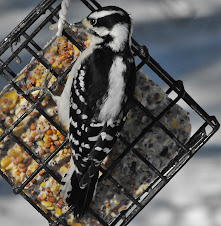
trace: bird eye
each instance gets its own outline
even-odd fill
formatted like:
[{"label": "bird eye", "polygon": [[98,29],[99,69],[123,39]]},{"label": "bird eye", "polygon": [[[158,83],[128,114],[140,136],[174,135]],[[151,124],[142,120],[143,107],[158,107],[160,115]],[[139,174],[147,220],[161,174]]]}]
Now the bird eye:
[{"label": "bird eye", "polygon": [[93,18],[91,18],[90,20],[89,18],[89,22],[93,27],[97,22],[97,20]]}]

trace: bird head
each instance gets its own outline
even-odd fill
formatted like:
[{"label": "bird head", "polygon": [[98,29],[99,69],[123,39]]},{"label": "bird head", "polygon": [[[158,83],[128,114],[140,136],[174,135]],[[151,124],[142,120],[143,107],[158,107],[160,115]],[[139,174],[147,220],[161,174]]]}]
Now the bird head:
[{"label": "bird head", "polygon": [[94,44],[102,44],[110,47],[114,51],[122,51],[125,47],[126,44],[130,45],[132,29],[131,19],[128,13],[124,10],[118,7],[114,6],[108,6],[97,10],[91,13],[85,18],[81,22],[75,23],[75,26],[79,28],[83,28],[89,35],[92,39]]}]

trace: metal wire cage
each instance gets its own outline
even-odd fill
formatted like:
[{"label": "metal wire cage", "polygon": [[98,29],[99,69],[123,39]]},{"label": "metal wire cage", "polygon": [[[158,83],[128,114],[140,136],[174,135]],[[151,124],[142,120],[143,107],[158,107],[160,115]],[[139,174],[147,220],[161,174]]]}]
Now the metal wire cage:
[{"label": "metal wire cage", "polygon": [[[129,207],[121,212],[114,220],[110,222],[104,219],[90,206],[89,212],[100,225],[127,225],[151,200],[173,177],[214,134],[219,128],[219,124],[215,117],[207,114],[191,97],[185,90],[182,81],[176,81],[150,56],[146,47],[139,45],[133,38],[132,43],[132,49],[137,59],[137,71],[146,66],[152,70],[168,87],[166,94],[174,93],[176,97],[157,115],[153,115],[151,111],[144,107],[135,97],[132,105],[141,110],[147,117],[151,119],[151,123],[144,127],[138,136],[130,142],[122,135],[119,136],[119,141],[123,143],[124,148],[121,153],[107,169],[102,169],[102,175],[99,180],[100,182],[107,177],[117,189],[126,196],[130,203]],[[62,81],[70,71],[73,64],[63,72],[55,70],[39,53],[44,50],[35,38],[48,24],[54,24],[58,19],[58,13],[61,8],[60,3],[56,0],[44,0],[4,39],[0,44],[0,71],[1,75],[18,93],[24,97],[31,107],[20,117],[14,121],[10,127],[6,127],[3,118],[0,126],[1,130],[0,142],[9,138],[22,147],[25,151],[38,165],[35,169],[22,184],[17,184],[0,169],[1,176],[12,186],[14,193],[22,195],[40,214],[47,219],[50,225],[67,225],[65,219],[71,212],[71,208],[64,214],[59,217],[52,217],[47,212],[42,210],[37,203],[24,192],[25,187],[43,170],[46,176],[50,176],[60,183],[61,179],[48,165],[51,160],[67,145],[69,139],[64,139],[64,141],[53,150],[53,152],[44,159],[39,158],[33,151],[13,130],[32,112],[36,110],[43,116],[66,138],[67,133],[45,110],[41,105],[47,93],[43,93],[41,97],[35,100],[17,85],[15,78],[18,74],[19,66],[15,66],[15,60],[19,61],[18,55],[21,56],[23,51],[27,52],[52,73],[57,79],[50,88],[51,91]],[[178,155],[169,162],[162,170],[158,170],[155,166],[136,149],[136,145],[145,135],[151,131],[154,126],[161,128],[176,144],[179,148]],[[155,178],[141,194],[135,198],[127,190],[124,185],[115,179],[110,172],[116,168],[119,162],[123,160],[130,152],[156,174]],[[190,106],[202,123],[187,142],[180,141],[161,121],[162,117],[166,115],[179,100]],[[92,11],[101,7],[95,0],[80,0]],[[63,30],[63,35],[71,42],[78,47],[79,50],[83,51],[83,47],[69,34],[67,30]],[[28,63],[25,59],[20,66],[22,68]],[[14,51],[12,47],[19,41],[19,43]]]}]

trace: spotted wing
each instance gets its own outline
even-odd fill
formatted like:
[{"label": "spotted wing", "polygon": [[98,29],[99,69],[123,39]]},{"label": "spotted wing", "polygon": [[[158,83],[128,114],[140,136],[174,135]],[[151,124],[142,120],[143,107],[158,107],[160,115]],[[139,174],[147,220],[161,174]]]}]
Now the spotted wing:
[{"label": "spotted wing", "polygon": [[[99,108],[99,103],[106,94],[108,88],[107,86],[108,82],[104,80],[104,76],[98,80],[93,78],[93,72],[83,64],[78,71],[73,83],[71,91],[70,110],[70,123],[69,132],[70,136],[69,138],[72,148],[72,155],[75,166],[75,170],[81,188],[85,187],[90,183],[90,179],[96,174],[103,160],[111,150],[117,138],[116,135],[121,129],[123,125],[122,123],[125,113],[121,111],[114,121],[110,119],[108,122],[102,122],[98,120]],[[95,75],[99,77],[99,72]],[[109,79],[107,75],[105,79]],[[103,82],[99,82],[103,79]]]},{"label": "spotted wing", "polygon": [[118,136],[117,137],[118,134],[121,130],[123,126],[126,117],[120,119],[120,118],[114,122],[110,120],[111,121],[107,121],[101,129],[99,133],[96,137],[93,137],[94,141],[93,148],[88,155],[89,166],[83,176],[80,182],[80,187],[84,188],[85,187],[89,184],[92,177],[97,173],[102,163],[105,158],[110,152],[116,141]]}]

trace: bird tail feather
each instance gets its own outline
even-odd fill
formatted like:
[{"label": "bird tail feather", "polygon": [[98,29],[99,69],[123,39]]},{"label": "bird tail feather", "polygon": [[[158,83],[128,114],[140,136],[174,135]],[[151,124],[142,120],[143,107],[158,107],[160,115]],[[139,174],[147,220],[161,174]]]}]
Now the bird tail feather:
[{"label": "bird tail feather", "polygon": [[69,206],[74,206],[73,211],[74,217],[79,218],[80,218],[84,215],[92,200],[96,191],[96,189],[98,178],[99,172],[96,173],[91,179],[90,183],[84,188],[80,188],[79,183],[75,169],[75,165],[74,164],[71,160],[71,164],[69,169],[67,173],[64,177],[62,181],[63,187],[62,185],[61,192],[61,197],[66,201]]}]

